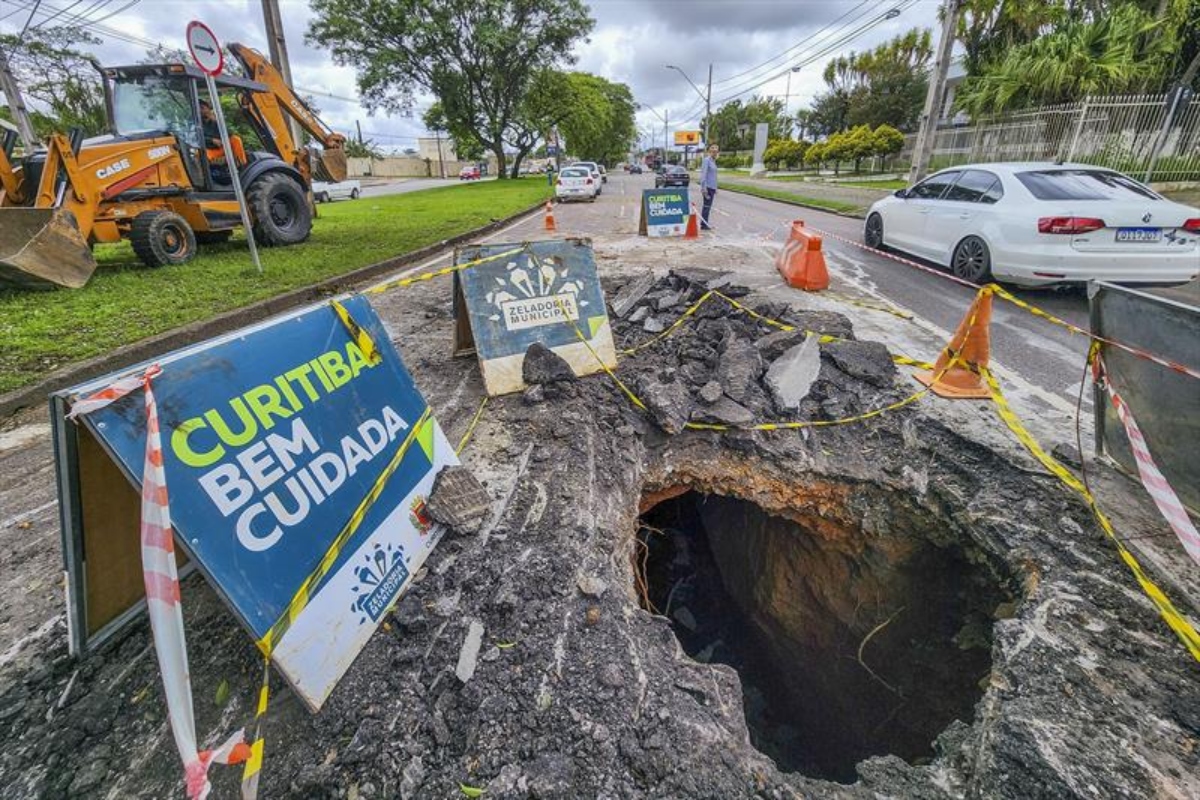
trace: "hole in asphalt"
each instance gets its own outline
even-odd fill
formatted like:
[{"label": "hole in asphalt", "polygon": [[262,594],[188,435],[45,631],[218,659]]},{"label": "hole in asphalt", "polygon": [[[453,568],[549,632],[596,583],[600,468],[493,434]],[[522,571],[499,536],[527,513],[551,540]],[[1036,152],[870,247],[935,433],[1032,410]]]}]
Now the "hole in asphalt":
[{"label": "hole in asphalt", "polygon": [[[644,507],[665,496],[641,515],[634,555],[635,583],[644,608],[668,617],[684,650],[696,661],[727,664],[740,673],[746,719],[753,745],[785,771],[845,783],[855,781],[857,763],[871,756],[891,754],[917,764],[933,756],[933,741],[955,718],[969,722],[991,667],[992,616],[1011,599],[991,571],[946,533],[951,527],[907,503],[901,511],[874,514],[870,533],[848,522],[855,514],[799,512],[788,518],[772,516],[752,502],[677,488],[647,499]],[[882,510],[889,499],[880,489],[870,503]]]}]

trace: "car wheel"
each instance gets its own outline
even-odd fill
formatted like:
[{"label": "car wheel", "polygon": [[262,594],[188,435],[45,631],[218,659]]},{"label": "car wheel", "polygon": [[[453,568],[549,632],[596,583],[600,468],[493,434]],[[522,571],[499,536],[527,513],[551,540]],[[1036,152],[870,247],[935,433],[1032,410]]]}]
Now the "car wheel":
[{"label": "car wheel", "polygon": [[354,189],[351,191],[350,198],[353,200],[357,200],[360,196],[360,192],[358,189]]},{"label": "car wheel", "polygon": [[978,284],[986,283],[992,280],[990,252],[985,242],[977,236],[967,236],[956,246],[951,259],[951,271],[957,277]]},{"label": "car wheel", "polygon": [[880,213],[873,213],[868,216],[865,224],[864,237],[865,244],[869,247],[876,249],[882,249],[884,240],[883,237],[883,221]]}]

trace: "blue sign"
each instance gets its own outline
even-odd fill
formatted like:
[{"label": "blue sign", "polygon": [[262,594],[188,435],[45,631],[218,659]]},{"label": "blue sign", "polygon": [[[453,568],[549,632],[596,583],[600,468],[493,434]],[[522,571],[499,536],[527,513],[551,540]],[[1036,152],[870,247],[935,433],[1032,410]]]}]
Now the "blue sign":
[{"label": "blue sign", "polygon": [[[356,295],[342,302],[352,319],[371,337],[379,354],[374,360],[361,349],[330,305],[324,304],[164,356],[156,361],[163,369],[152,385],[158,405],[171,514],[178,541],[261,644],[267,642],[278,667],[312,708],[318,708],[442,534],[424,513],[424,500],[440,467],[458,461],[367,299]],[[145,449],[145,410],[141,392],[82,418],[131,479],[140,485]],[[355,512],[395,459],[379,498],[355,519]],[[288,607],[303,587],[308,601],[287,625]],[[115,379],[113,375],[72,391],[77,398]],[[351,530],[339,548],[333,545],[340,532]]]},{"label": "blue sign", "polygon": [[[598,358],[611,368],[616,366],[615,345],[589,239],[566,239],[514,244],[469,245],[456,251],[456,263],[463,263],[521,248],[510,257],[486,262],[455,273],[455,308],[461,322],[456,327],[455,353],[468,352],[472,345],[478,356],[488,395],[497,395],[525,389],[522,372],[525,351],[537,341],[564,357],[578,376],[602,370]],[[588,339],[587,346],[579,340],[576,328]]]},{"label": "blue sign", "polygon": [[643,190],[639,234],[652,237],[681,236],[686,232],[686,226],[689,209],[688,193],[686,188],[665,188],[660,188]]}]

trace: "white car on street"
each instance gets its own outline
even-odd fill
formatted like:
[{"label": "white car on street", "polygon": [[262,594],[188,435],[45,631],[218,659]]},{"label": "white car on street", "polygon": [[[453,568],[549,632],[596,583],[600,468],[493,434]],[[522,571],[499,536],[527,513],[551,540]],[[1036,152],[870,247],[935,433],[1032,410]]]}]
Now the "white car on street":
[{"label": "white car on street", "polygon": [[317,181],[313,182],[312,187],[314,198],[318,203],[327,203],[337,199],[358,199],[361,193],[361,186],[359,180],[348,180],[334,183]]},{"label": "white car on street", "polygon": [[585,167],[589,169],[597,187],[596,194],[602,193],[602,185],[605,179],[600,167],[596,162],[586,161],[578,161],[569,166],[576,167]]},{"label": "white car on street", "polygon": [[1105,280],[1126,283],[1183,283],[1200,274],[1200,210],[1167,200],[1139,182],[1112,170],[1081,164],[1029,163],[991,163],[949,168],[873,204],[866,218],[864,240],[868,246],[901,250],[947,267],[958,277],[978,284],[996,280],[1026,286]]},{"label": "white car on street", "polygon": [[555,182],[555,190],[556,198],[561,201],[569,199],[581,199],[594,202],[599,191],[599,182],[587,166],[573,165],[562,168]]}]

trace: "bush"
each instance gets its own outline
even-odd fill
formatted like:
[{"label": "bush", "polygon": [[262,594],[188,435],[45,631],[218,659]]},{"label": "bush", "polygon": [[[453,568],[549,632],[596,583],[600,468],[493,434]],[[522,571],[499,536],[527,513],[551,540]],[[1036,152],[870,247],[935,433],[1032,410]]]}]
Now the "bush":
[{"label": "bush", "polygon": [[804,161],[804,154],[811,145],[806,141],[786,140],[772,140],[764,153],[764,164],[771,169],[796,169],[801,167]]},{"label": "bush", "polygon": [[735,168],[741,165],[741,157],[733,153],[718,155],[717,160],[718,167],[728,169]]}]

